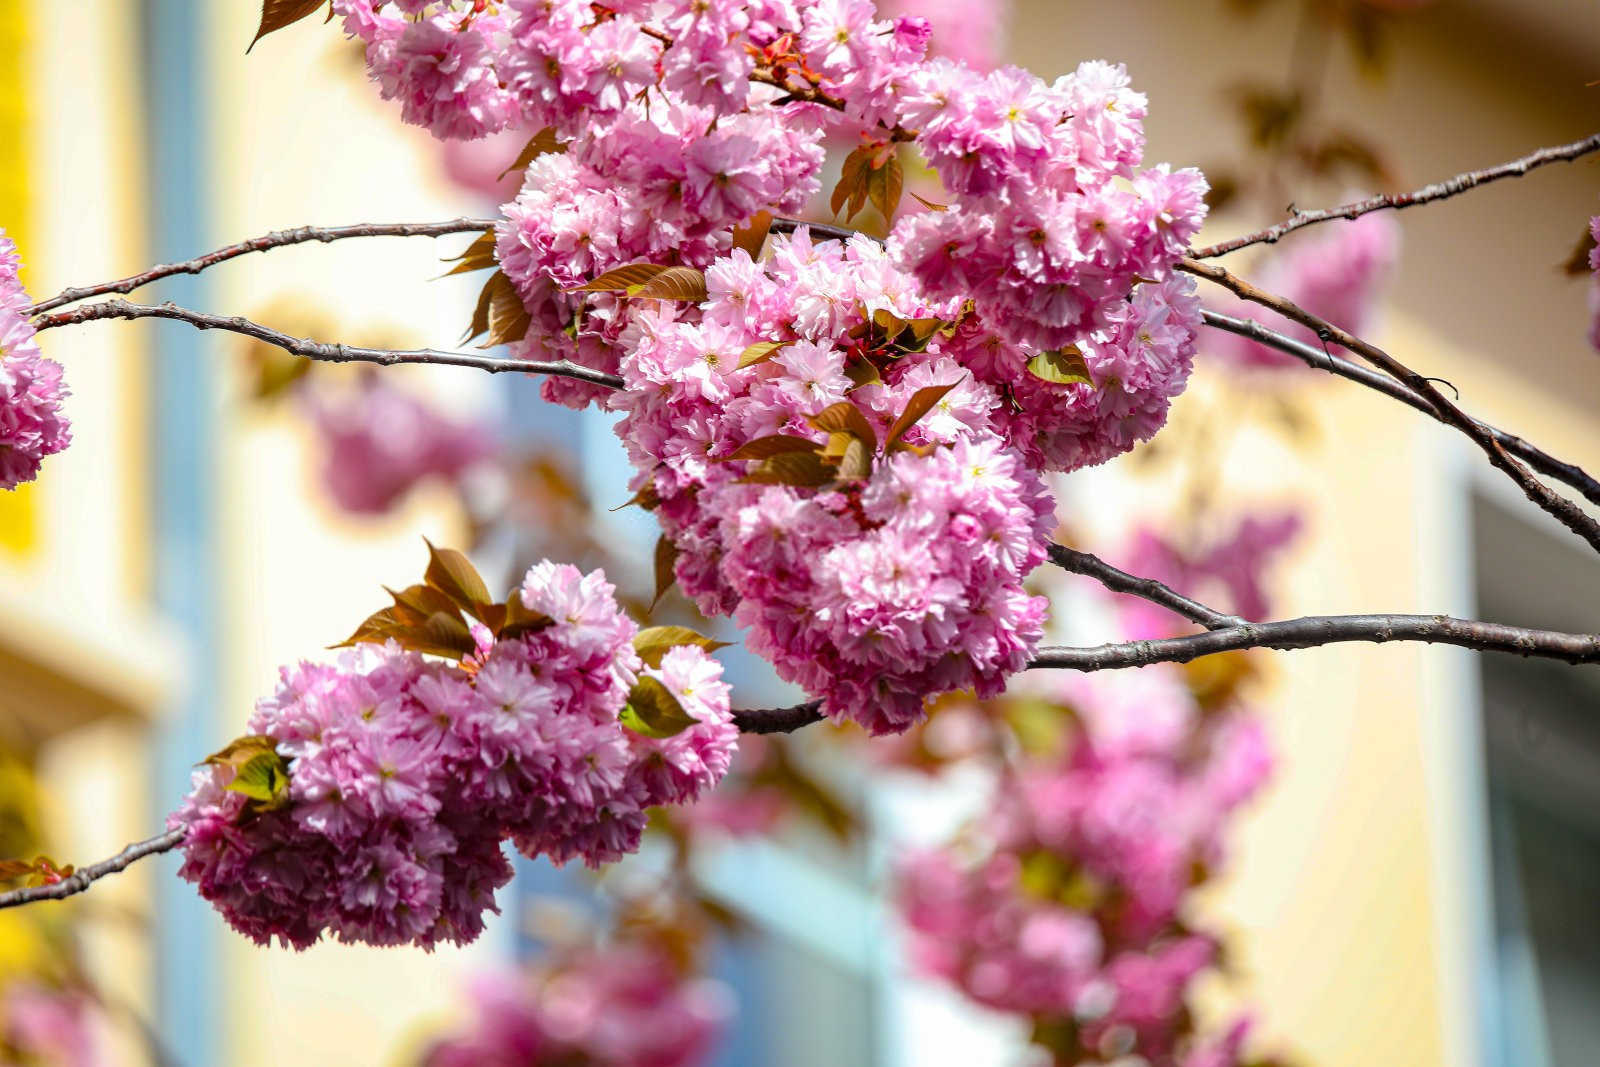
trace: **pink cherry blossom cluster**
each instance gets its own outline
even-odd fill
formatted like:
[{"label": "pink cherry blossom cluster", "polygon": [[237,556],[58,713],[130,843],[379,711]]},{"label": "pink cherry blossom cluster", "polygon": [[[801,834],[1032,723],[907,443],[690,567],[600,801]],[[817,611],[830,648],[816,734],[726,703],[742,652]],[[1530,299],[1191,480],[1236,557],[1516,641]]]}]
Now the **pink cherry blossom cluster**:
[{"label": "pink cherry blossom cluster", "polygon": [[[1297,509],[1284,509],[1239,515],[1230,531],[1199,548],[1182,549],[1166,534],[1146,525],[1135,531],[1126,564],[1132,572],[1155,579],[1183,593],[1193,595],[1252,621],[1264,621],[1269,610],[1264,572],[1298,536],[1305,522]],[[1170,636],[1177,632],[1173,613],[1141,599],[1124,597],[1121,604],[1121,621],[1130,638],[1142,640]]]},{"label": "pink cherry blossom cluster", "polygon": [[[730,229],[761,210],[798,211],[816,191],[823,157],[819,133],[784,123],[776,110],[728,116],[719,121],[713,111],[688,105],[659,105],[647,112],[627,111],[603,127],[590,126],[562,153],[541,155],[529,167],[521,194],[506,207],[497,231],[497,258],[533,318],[526,339],[513,347],[516,354],[533,359],[566,358],[614,373],[619,341],[632,319],[634,306],[608,294],[575,294],[569,291],[611,268],[640,260],[703,267],[730,248]],[[602,399],[606,391],[598,387],[553,378],[545,387],[547,398],[579,406]]]},{"label": "pink cherry blossom cluster", "polygon": [[[620,610],[604,575],[542,561],[529,571],[519,592],[525,606],[555,621],[529,634],[496,641],[480,629],[478,653],[457,665],[427,659],[393,645],[360,644],[329,664],[303,663],[284,670],[278,692],[261,702],[249,725],[253,736],[269,738],[288,765],[287,804],[262,808],[234,789],[231,766],[204,766],[169,825],[188,827],[182,871],[237,929],[258,942],[308,947],[327,929],[342,941],[385,945],[472,941],[481,931],[495,891],[512,876],[500,844],[508,836],[525,855],[601,864],[638,848],[649,805],[690,801],[714,785],[728,769],[737,740],[720,666],[696,646],[670,649],[657,668],[643,667],[631,644],[637,628]],[[618,717],[639,672],[655,677],[699,723],[665,740],[624,729]]]},{"label": "pink cherry blossom cluster", "polygon": [[[942,352],[940,339],[930,338],[924,350],[890,358],[870,322],[876,311],[907,319],[959,314],[951,304],[927,305],[882,248],[865,239],[814,244],[804,231],[791,238],[775,238],[765,265],[736,250],[707,271],[710,299],[694,313],[667,308],[640,318],[621,368],[627,386],[611,402],[626,415],[617,428],[638,471],[633,485],[659,500],[657,515],[678,548],[679,586],[707,613],[731,614],[751,630],[747,646],[772,661],[782,675],[823,697],[829,715],[857,720],[874,733],[901,731],[919,718],[925,695],[969,686],[993,694],[1026,662],[1040,635],[1045,601],[1024,592],[1021,579],[1043,559],[1054,508],[1039,478],[988,424],[998,393]],[[750,441],[777,436],[822,444],[830,437],[808,420],[847,396],[879,445],[870,475],[829,485],[749,484],[751,462],[727,459]],[[953,386],[903,437],[915,450],[888,451],[888,431],[918,389]],[[787,343],[766,360],[740,367],[748,347],[776,338]],[[853,389],[846,368],[871,369],[875,380]]]},{"label": "pink cherry blossom cluster", "polygon": [[420,1059],[424,1067],[476,1067],[487,1064],[514,1064],[525,1067],[583,1064],[598,1067],[690,1067],[707,1062],[734,1008],[729,990],[717,982],[686,977],[670,956],[649,943],[622,942],[559,955],[528,974],[487,974],[472,983],[476,1017],[467,1031],[438,1040]]},{"label": "pink cherry blossom cluster", "polygon": [[[1368,328],[1375,304],[1400,252],[1400,228],[1391,215],[1381,212],[1331,223],[1319,235],[1290,246],[1266,260],[1259,273],[1259,286],[1358,336]],[[1237,366],[1275,370],[1305,369],[1305,363],[1251,339],[1221,332],[1210,339],[1207,351]],[[1308,329],[1257,305],[1232,298],[1216,306],[1226,314],[1258,319],[1273,330],[1320,347],[1322,342]]]},{"label": "pink cherry blossom cluster", "polygon": [[322,484],[342,509],[363,515],[384,513],[420,482],[432,477],[454,482],[471,469],[495,457],[497,446],[495,435],[481,422],[452,419],[406,390],[395,387],[378,374],[363,375],[359,387],[349,391],[305,390],[298,395],[315,424],[323,453]]},{"label": "pink cherry blossom cluster", "polygon": [[879,5],[880,13],[893,17],[920,17],[928,22],[930,30],[929,54],[948,58],[975,70],[986,71],[998,64],[1004,36],[1012,14],[1011,0],[884,0]]},{"label": "pink cherry blossom cluster", "polygon": [[12,489],[37,477],[43,458],[66,449],[71,439],[69,423],[60,406],[68,393],[59,364],[41,355],[27,311],[32,302],[20,282],[21,261],[13,240],[0,228],[0,488]]},{"label": "pink cherry blossom cluster", "polygon": [[1021,687],[1078,713],[1079,731],[1064,758],[1026,762],[1008,779],[970,838],[949,848],[912,854],[903,865],[899,896],[916,964],[986,1006],[1035,1016],[1042,1034],[1066,1029],[1077,1046],[1109,1059],[1132,1053],[1155,1065],[1237,1063],[1218,1050],[1237,1046],[1243,1032],[1216,1045],[1202,1045],[1189,1030],[1184,1001],[1195,977],[1216,963],[1216,939],[1194,930],[1182,906],[1190,888],[1224,862],[1222,832],[1228,815],[1259,789],[1271,765],[1260,723],[1238,707],[1202,712],[1175,668],[1152,668],[1127,677],[1025,675]]},{"label": "pink cherry blossom cluster", "polygon": [[933,60],[914,74],[903,97],[905,123],[919,130],[915,143],[956,199],[946,210],[904,216],[891,236],[896,255],[935,296],[969,297],[1010,342],[1037,351],[1079,344],[1123,304],[1138,279],[1162,280],[1181,257],[1204,217],[1206,182],[1196,169],[1141,168],[1145,97],[1131,90],[1123,67],[1091,61],[1051,85],[1021,69],[1004,67],[984,75],[945,60]]}]

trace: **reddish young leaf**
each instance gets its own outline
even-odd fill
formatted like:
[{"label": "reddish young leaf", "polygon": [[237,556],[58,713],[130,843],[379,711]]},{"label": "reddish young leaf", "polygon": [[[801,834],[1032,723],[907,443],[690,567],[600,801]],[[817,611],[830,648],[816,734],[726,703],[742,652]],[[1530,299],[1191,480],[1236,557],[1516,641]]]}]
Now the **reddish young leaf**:
[{"label": "reddish young leaf", "polygon": [[481,235],[460,255],[452,258],[456,264],[445,276],[452,276],[497,266],[496,251],[496,235],[492,230]]},{"label": "reddish young leaf", "polygon": [[876,432],[871,424],[853,402],[846,400],[834,404],[815,415],[807,416],[807,420],[818,429],[831,434],[840,432],[847,433],[863,442],[870,451],[876,451],[878,442]]},{"label": "reddish young leaf", "polygon": [[751,460],[764,460],[784,453],[816,451],[819,447],[816,441],[793,435],[772,435],[750,441],[726,458],[727,462]]},{"label": "reddish young leaf", "polygon": [[425,583],[442,593],[457,606],[476,616],[483,607],[493,602],[484,581],[464,554],[452,549],[439,549],[424,537],[431,558],[425,573]]},{"label": "reddish young leaf", "polygon": [[247,54],[262,37],[293,24],[309,16],[325,5],[326,0],[263,0],[262,14],[257,34],[247,49]]},{"label": "reddish young leaf", "polygon": [[950,384],[924,387],[914,392],[907,402],[906,406],[890,427],[886,437],[886,446],[892,446],[919,420],[952,390],[958,385],[959,381]]},{"label": "reddish young leaf", "polygon": [[648,263],[634,263],[621,266],[605,272],[582,286],[567,290],[567,292],[628,291],[634,287],[642,285],[667,269],[664,265]]},{"label": "reddish young leaf", "polygon": [[756,470],[743,477],[740,481],[747,484],[779,484],[803,487],[814,487],[826,485],[835,479],[835,471],[814,452],[791,452],[775,456],[767,460]]},{"label": "reddish young leaf", "polygon": [[764,210],[759,212],[744,224],[734,230],[732,236],[732,248],[742,249],[753,259],[758,259],[773,222],[773,214]]},{"label": "reddish young leaf", "polygon": [[660,299],[696,303],[707,300],[708,292],[704,273],[692,267],[675,266],[663,269],[648,281],[627,291],[629,297],[639,299]]},{"label": "reddish young leaf", "polygon": [[676,581],[675,566],[678,556],[677,546],[670,538],[663,536],[658,539],[654,554],[654,567],[655,591],[650,606],[652,610],[660,600]]},{"label": "reddish young leaf", "polygon": [[546,127],[535,134],[521,151],[515,161],[505,170],[499,174],[498,180],[502,180],[511,173],[525,171],[536,158],[545,154],[558,154],[567,152],[568,146],[557,138],[554,128]]}]

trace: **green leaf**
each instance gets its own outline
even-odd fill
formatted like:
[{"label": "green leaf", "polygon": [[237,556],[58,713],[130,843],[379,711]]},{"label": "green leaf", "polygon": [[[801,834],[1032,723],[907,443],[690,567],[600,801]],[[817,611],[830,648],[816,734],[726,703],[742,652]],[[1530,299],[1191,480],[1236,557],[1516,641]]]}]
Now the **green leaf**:
[{"label": "green leaf", "polygon": [[661,681],[649,676],[641,676],[629,693],[628,700],[619,717],[623,725],[636,733],[655,738],[669,738],[699,723],[685,711],[675,695]]},{"label": "green leaf", "polygon": [[741,484],[778,484],[802,487],[818,487],[832,482],[835,477],[835,470],[825,463],[816,452],[790,452],[771,457],[758,468],[740,479]]},{"label": "green leaf", "polygon": [[787,453],[816,451],[819,447],[818,443],[810,439],[792,435],[772,435],[750,441],[725,458],[727,462],[770,459],[771,457]]},{"label": "green leaf", "polygon": [[663,535],[658,540],[654,553],[654,567],[655,591],[650,606],[652,610],[660,600],[676,581],[675,566],[679,554],[676,544],[669,538]]},{"label": "green leaf", "polygon": [[455,549],[439,549],[424,537],[430,556],[430,560],[424,575],[425,583],[442,593],[455,605],[480,618],[482,609],[493,602],[485,583],[466,556]]},{"label": "green leaf", "polygon": [[650,263],[632,263],[609,270],[582,286],[567,290],[567,292],[628,291],[634,287],[642,285],[669,268],[663,265]]},{"label": "green leaf", "polygon": [[655,626],[640,630],[633,642],[634,648],[646,665],[653,668],[659,668],[664,655],[674,647],[693,646],[712,652],[724,647],[729,647],[727,643],[717,641],[687,627],[675,626]]},{"label": "green leaf", "polygon": [[961,383],[958,381],[950,384],[924,387],[914,392],[907,402],[906,406],[888,430],[886,438],[886,447],[894,444],[918,421],[953,389]]},{"label": "green leaf", "polygon": [[[247,54],[262,37],[293,24],[309,16],[325,5],[325,0],[264,0],[262,7],[262,14],[257,34],[247,49]],[[332,14],[330,5],[330,19]]]},{"label": "green leaf", "polygon": [[276,751],[258,753],[236,769],[233,780],[224,788],[228,791],[240,793],[254,801],[256,809],[267,811],[281,809],[289,803],[288,789],[289,779],[287,764]]},{"label": "green leaf", "polygon": [[742,353],[737,369],[743,369],[766,361],[772,358],[777,352],[794,343],[793,339],[773,342],[758,342],[747,347]]},{"label": "green leaf", "polygon": [[1026,369],[1036,377],[1055,384],[1086,384],[1093,387],[1094,383],[1081,352],[1075,345],[1068,348],[1040,353],[1029,360]]},{"label": "green leaf", "polygon": [[700,303],[709,297],[704,273],[696,268],[684,266],[673,266],[661,270],[643,284],[629,288],[626,294],[632,299],[659,299],[685,302]]},{"label": "green leaf", "polygon": [[840,432],[847,433],[861,441],[871,452],[877,449],[877,435],[871,424],[853,402],[845,400],[832,405],[815,415],[807,417],[807,421],[818,429],[831,434]]},{"label": "green leaf", "polygon": [[559,140],[553,127],[546,127],[536,133],[524,147],[514,162],[505,170],[500,173],[497,180],[503,179],[509,174],[526,170],[536,158],[545,154],[558,154],[567,152],[568,146]]},{"label": "green leaf", "polygon": [[462,254],[452,258],[456,265],[446,273],[446,277],[490,268],[497,266],[496,249],[496,235],[492,230],[482,234],[470,244]]}]

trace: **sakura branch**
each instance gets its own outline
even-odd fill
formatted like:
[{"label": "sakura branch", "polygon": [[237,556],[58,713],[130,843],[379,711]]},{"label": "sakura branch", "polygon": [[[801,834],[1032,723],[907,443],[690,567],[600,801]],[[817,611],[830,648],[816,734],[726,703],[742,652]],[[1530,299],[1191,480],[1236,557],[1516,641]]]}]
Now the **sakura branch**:
[{"label": "sakura branch", "polygon": [[81,868],[53,883],[0,892],[0,910],[46,900],[59,900],[84,892],[94,883],[110,875],[118,873],[144,858],[173,850],[183,842],[187,831],[182,828],[175,828],[149,839],[131,844],[110,858]]},{"label": "sakura branch", "polygon": [[1407,193],[1380,195],[1326,209],[1294,212],[1290,219],[1265,229],[1195,250],[1191,255],[1197,259],[1217,258],[1252,245],[1275,243],[1287,234],[1304,227],[1337,219],[1353,219],[1373,211],[1402,209],[1449,198],[1494,181],[1525,175],[1535,169],[1552,163],[1573,161],[1600,149],[1600,132],[1569,144],[1541,148],[1515,160],[1480,170],[1466,172]]},{"label": "sakura branch", "polygon": [[1501,444],[1490,428],[1467,415],[1439,391],[1431,380],[1408,367],[1381,349],[1279,297],[1263,291],[1216,266],[1186,258],[1176,267],[1180,271],[1205,278],[1227,289],[1243,299],[1259,304],[1313,331],[1325,343],[1335,343],[1359,355],[1406,387],[1437,411],[1441,421],[1460,430],[1483,450],[1491,464],[1512,479],[1530,500],[1600,552],[1600,525],[1577,505],[1549,489]]},{"label": "sakura branch", "polygon": [[200,330],[220,330],[243,335],[298,356],[329,363],[361,362],[385,366],[416,364],[464,367],[495,373],[513,372],[558,376],[609,389],[621,388],[621,378],[564,360],[546,361],[498,357],[474,353],[433,349],[391,350],[322,342],[292,336],[243,317],[223,317],[187,309],[174,304],[144,305],[115,298],[41,316],[34,325],[40,331],[96,321],[155,318],[181,322]]},{"label": "sakura branch", "polygon": [[459,218],[440,222],[410,223],[366,223],[327,227],[305,226],[277,231],[226,246],[185,261],[155,266],[143,272],[118,280],[64,290],[55,296],[32,306],[26,312],[31,316],[46,313],[64,305],[99,296],[129,293],[167,277],[183,274],[193,275],[224,262],[241,256],[309,242],[329,243],[348,239],[385,236],[398,237],[436,237],[469,232],[484,232],[494,229],[493,219]]},{"label": "sakura branch", "polygon": [[[1276,332],[1252,319],[1238,318],[1204,308],[1201,315],[1207,326],[1253,340],[1299,359],[1309,366],[1361,384],[1443,422],[1446,418],[1436,407],[1397,380],[1344,358],[1325,347],[1319,348]],[[1588,500],[1600,506],[1600,482],[1577,465],[1558,459],[1522,438],[1480,421],[1479,425],[1508,451],[1525,461],[1537,471],[1577,489]]]}]

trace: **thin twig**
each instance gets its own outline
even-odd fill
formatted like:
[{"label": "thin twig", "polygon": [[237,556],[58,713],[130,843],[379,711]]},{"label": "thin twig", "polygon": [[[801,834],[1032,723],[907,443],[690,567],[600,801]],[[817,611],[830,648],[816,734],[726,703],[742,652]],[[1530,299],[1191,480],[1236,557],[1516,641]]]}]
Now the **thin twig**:
[{"label": "thin twig", "polygon": [[39,901],[62,899],[81,893],[98,880],[121,871],[143,858],[170,851],[182,844],[187,829],[180,827],[160,835],[128,846],[111,858],[79,869],[72,874],[53,884],[19,889],[0,893],[0,910]]},{"label": "thin twig", "polygon": [[1199,259],[1219,257],[1251,245],[1275,243],[1285,235],[1303,227],[1336,219],[1352,219],[1371,212],[1388,209],[1397,210],[1455,196],[1478,186],[1505,178],[1521,176],[1548,163],[1571,161],[1600,149],[1600,133],[1569,144],[1542,148],[1518,159],[1480,170],[1466,172],[1408,193],[1381,195],[1327,209],[1294,212],[1293,217],[1272,227],[1192,251],[1192,257]]},{"label": "thin twig", "polygon": [[[1390,377],[1324,349],[1280,334],[1253,319],[1233,317],[1206,309],[1202,311],[1204,322],[1210,327],[1249,338],[1301,360],[1314,369],[1323,370],[1371,388],[1443,422],[1444,418],[1438,410],[1403,384]],[[1590,502],[1600,505],[1600,482],[1576,465],[1559,460],[1523,439],[1479,420],[1475,420],[1504,447],[1541,473],[1565,483],[1583,494]]]},{"label": "thin twig", "polygon": [[64,290],[59,294],[32,307],[27,314],[38,315],[64,305],[93,297],[114,294],[125,294],[164,278],[180,274],[197,274],[210,267],[240,256],[308,242],[328,243],[344,239],[383,236],[407,237],[418,236],[436,237],[465,232],[485,232],[494,228],[495,219],[458,218],[453,220],[429,223],[370,223],[328,227],[305,226],[277,231],[224,247],[186,261],[155,266],[144,272],[114,281]]},{"label": "thin twig", "polygon": [[1050,561],[1064,570],[1093,578],[1106,588],[1114,592],[1136,596],[1166,608],[1187,619],[1211,630],[1225,629],[1246,625],[1246,619],[1218,611],[1182,594],[1155,579],[1136,576],[1117,568],[1094,555],[1053,543],[1048,549]]},{"label": "thin twig", "polygon": [[1217,266],[1186,258],[1176,268],[1211,281],[1244,299],[1265,306],[1311,330],[1325,344],[1337,344],[1352,351],[1403,384],[1438,411],[1441,420],[1458,429],[1482,448],[1491,464],[1512,479],[1534,503],[1600,552],[1600,525],[1577,504],[1556,493],[1538,479],[1496,439],[1484,424],[1475,421],[1439,392],[1432,381],[1403,364],[1383,350],[1310,313],[1285,298],[1264,292]]},{"label": "thin twig", "polygon": [[41,317],[34,324],[39,331],[98,320],[157,318],[182,322],[201,330],[216,329],[241,334],[306,358],[333,363],[363,362],[381,365],[416,364],[468,367],[493,373],[506,372],[541,374],[564,377],[614,389],[623,388],[621,377],[563,360],[549,361],[520,360],[472,353],[430,349],[402,350],[376,349],[297,338],[242,317],[219,317],[165,303],[160,305],[140,305],[116,298],[98,303],[82,305]]}]

